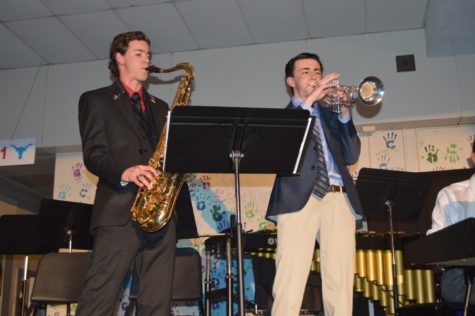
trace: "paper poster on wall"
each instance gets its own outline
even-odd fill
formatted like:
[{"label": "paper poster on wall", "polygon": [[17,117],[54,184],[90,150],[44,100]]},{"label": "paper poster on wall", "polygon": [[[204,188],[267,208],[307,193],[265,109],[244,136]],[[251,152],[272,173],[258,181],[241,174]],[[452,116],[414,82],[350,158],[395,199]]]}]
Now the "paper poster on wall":
[{"label": "paper poster on wall", "polygon": [[54,185],[54,199],[76,202],[92,204],[95,196],[97,177],[90,173],[85,167],[83,162],[81,153],[62,153],[56,155]]},{"label": "paper poster on wall", "polygon": [[[230,227],[230,216],[235,214],[236,204],[234,180],[234,175],[228,174],[190,174],[187,180],[190,191],[198,233],[202,235],[213,234]],[[275,175],[242,174],[240,178],[241,210],[241,217],[244,229],[255,231],[271,228],[273,224],[265,219],[265,213],[274,181]]]},{"label": "paper poster on wall", "polygon": [[370,157],[369,140],[369,136],[361,135],[360,134],[361,146],[361,150],[360,155],[358,161],[354,164],[350,166],[348,166],[349,171],[354,181],[357,179],[359,172],[362,168],[366,168],[370,167]]},{"label": "paper poster on wall", "polygon": [[36,147],[34,138],[26,138],[24,139],[18,139],[0,140],[0,166],[23,165],[34,164],[35,158]]},{"label": "paper poster on wall", "polygon": [[416,130],[417,143],[418,163],[420,171],[436,171],[469,168],[469,161],[475,136],[475,125],[469,126],[430,128]]},{"label": "paper poster on wall", "polygon": [[371,163],[370,164],[372,168],[403,171],[407,168],[405,166],[404,149],[403,134],[402,130],[389,130],[385,131],[374,132],[369,138],[370,156]]}]

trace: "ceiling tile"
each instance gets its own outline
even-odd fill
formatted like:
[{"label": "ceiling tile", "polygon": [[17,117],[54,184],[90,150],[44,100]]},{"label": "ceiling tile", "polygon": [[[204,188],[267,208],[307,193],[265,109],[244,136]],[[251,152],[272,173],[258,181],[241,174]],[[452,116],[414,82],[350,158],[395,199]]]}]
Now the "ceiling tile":
[{"label": "ceiling tile", "polygon": [[258,43],[296,40],[305,38],[309,35],[306,28],[305,21],[302,17],[303,10],[300,2],[293,0],[262,0],[258,1],[252,0],[239,0],[239,4],[242,10],[245,19],[250,30],[252,39]]},{"label": "ceiling tile", "polygon": [[62,0],[40,0],[45,5],[55,14],[61,15],[66,14],[73,14],[89,12],[100,10],[103,10],[111,8],[108,3],[104,0],[70,0],[66,1]]},{"label": "ceiling tile", "polygon": [[106,0],[112,7],[116,8],[131,7],[147,5],[153,4],[157,4],[166,2],[170,2],[170,0]]},{"label": "ceiling tile", "polygon": [[41,63],[41,57],[39,56],[27,46],[4,26],[5,25],[0,24],[0,42],[5,43],[0,50],[0,64],[2,68],[7,68],[24,67],[33,66]]},{"label": "ceiling tile", "polygon": [[19,37],[23,39],[25,43],[39,54],[45,58],[48,63],[62,63],[86,61],[94,59],[94,57],[79,41],[56,17],[45,18],[10,22],[6,23],[7,27]]},{"label": "ceiling tile", "polygon": [[363,33],[365,25],[365,4],[364,0],[322,0],[318,1],[312,0],[303,0],[304,12],[311,38],[344,36]]},{"label": "ceiling tile", "polygon": [[103,11],[74,15],[62,16],[60,18],[63,22],[95,56],[97,58],[108,58],[110,44],[113,38],[116,34],[129,31],[124,24],[113,11],[109,10],[107,11]]},{"label": "ceiling tile", "polygon": [[427,18],[425,32],[428,56],[433,57],[440,56],[473,54],[475,51],[475,1],[471,0],[447,1],[435,0],[431,0],[427,12]]},{"label": "ceiling tile", "polygon": [[43,5],[41,1],[35,0],[0,0],[0,21],[8,21],[20,19],[25,19],[43,17],[50,16],[51,12]]},{"label": "ceiling tile", "polygon": [[176,2],[176,6],[191,32],[201,48],[211,48],[237,46],[251,44],[252,40],[248,31],[242,15],[237,3],[233,0],[204,0],[200,1],[184,1]]},{"label": "ceiling tile", "polygon": [[423,28],[425,20],[425,14],[428,2],[428,0],[388,0],[384,1],[378,0],[366,0],[366,14],[367,18],[366,25],[366,31],[371,33],[376,32],[383,32]]},{"label": "ceiling tile", "polygon": [[168,3],[149,6],[135,7],[123,9],[118,9],[117,13],[130,30],[140,30],[146,33],[152,42],[152,52],[157,53],[190,50],[198,48],[193,38],[182,20],[173,4]]},{"label": "ceiling tile", "polygon": [[[348,36],[367,33],[381,33],[412,29],[425,29],[428,55],[452,55],[473,53],[475,45],[473,40],[473,13],[465,7],[473,8],[474,0],[445,1],[441,0],[249,0],[0,0],[0,26],[4,26],[0,40],[9,45],[0,52],[4,59],[0,63],[1,68],[21,67],[38,65],[42,62],[52,63],[76,62],[107,57],[108,44],[116,33],[131,30],[143,30],[153,41],[152,49],[154,53],[171,53],[201,49],[242,46],[257,43],[282,42],[305,39]],[[436,3],[450,5],[455,12],[443,10],[430,21],[431,14],[425,12]]]}]

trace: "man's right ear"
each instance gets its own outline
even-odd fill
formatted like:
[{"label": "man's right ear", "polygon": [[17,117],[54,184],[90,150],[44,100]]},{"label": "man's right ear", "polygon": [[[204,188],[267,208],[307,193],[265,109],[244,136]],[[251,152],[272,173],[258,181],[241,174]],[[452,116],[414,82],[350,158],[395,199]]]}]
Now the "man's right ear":
[{"label": "man's right ear", "polygon": [[117,64],[119,65],[124,64],[124,57],[121,53],[117,52],[115,54],[115,59]]},{"label": "man's right ear", "polygon": [[293,77],[287,77],[286,80],[287,85],[292,88],[296,87],[295,86],[295,81]]}]

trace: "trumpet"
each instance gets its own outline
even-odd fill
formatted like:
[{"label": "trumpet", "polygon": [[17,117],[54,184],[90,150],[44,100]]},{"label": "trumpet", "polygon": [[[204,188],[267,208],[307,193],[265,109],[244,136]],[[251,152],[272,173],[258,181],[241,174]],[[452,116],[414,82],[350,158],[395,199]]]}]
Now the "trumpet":
[{"label": "trumpet", "polygon": [[[318,102],[321,106],[331,108],[333,112],[341,113],[341,106],[352,107],[355,103],[359,102],[367,106],[375,106],[381,103],[384,95],[384,86],[382,82],[378,77],[370,76],[363,79],[358,86],[340,85],[338,79],[333,80],[332,84],[336,84],[335,90],[328,94]],[[311,87],[317,87],[317,82],[311,82]]]}]

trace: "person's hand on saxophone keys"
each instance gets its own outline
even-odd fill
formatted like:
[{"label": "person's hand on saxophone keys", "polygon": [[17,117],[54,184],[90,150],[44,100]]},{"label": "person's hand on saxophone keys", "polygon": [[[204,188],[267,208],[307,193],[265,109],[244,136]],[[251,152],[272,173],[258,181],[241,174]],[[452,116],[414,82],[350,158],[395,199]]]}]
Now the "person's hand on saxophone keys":
[{"label": "person's hand on saxophone keys", "polygon": [[122,175],[121,180],[125,182],[132,182],[141,188],[145,186],[146,188],[150,190],[156,182],[156,180],[158,173],[153,167],[146,165],[137,165],[128,168],[124,171]]}]

